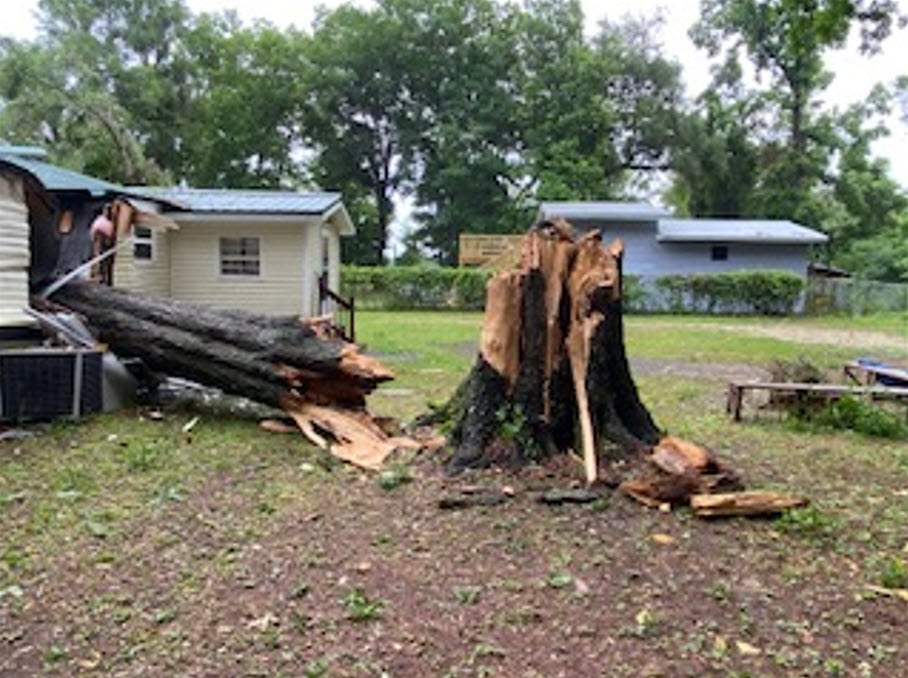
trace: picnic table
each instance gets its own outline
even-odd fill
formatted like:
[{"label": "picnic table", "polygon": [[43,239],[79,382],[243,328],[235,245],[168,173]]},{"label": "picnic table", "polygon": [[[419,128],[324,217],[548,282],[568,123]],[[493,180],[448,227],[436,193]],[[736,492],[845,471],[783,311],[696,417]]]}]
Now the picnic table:
[{"label": "picnic table", "polygon": [[763,382],[759,381],[737,382],[729,382],[726,411],[736,421],[740,421],[744,392],[761,390],[773,393],[791,395],[806,402],[808,398],[822,398],[833,400],[846,395],[862,395],[874,398],[903,400],[908,404],[908,387],[893,387],[873,385],[865,386],[856,386],[841,384],[784,382]]}]

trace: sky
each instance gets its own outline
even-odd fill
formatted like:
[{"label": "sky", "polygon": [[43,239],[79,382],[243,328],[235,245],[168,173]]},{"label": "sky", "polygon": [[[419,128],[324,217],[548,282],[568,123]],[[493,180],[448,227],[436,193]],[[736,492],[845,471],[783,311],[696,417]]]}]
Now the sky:
[{"label": "sky", "polygon": [[[705,54],[693,45],[687,35],[688,28],[697,20],[699,0],[582,0],[589,34],[593,32],[602,19],[617,20],[626,14],[648,16],[661,12],[664,20],[660,41],[666,54],[683,65],[683,75],[688,93],[693,98],[709,85],[709,62]],[[908,73],[908,28],[887,41],[881,54],[871,57],[859,55],[856,44],[828,56],[827,67],[834,73],[835,78],[823,97],[827,104],[842,108],[865,97],[876,82],[890,83],[899,75]],[[329,6],[340,4],[339,0],[329,0],[321,2],[274,0],[185,0],[194,12],[234,9],[244,21],[265,19],[279,26],[310,27],[316,6],[323,4]],[[894,114],[889,121],[891,136],[877,143],[874,151],[890,160],[895,178],[908,187],[908,126]],[[0,34],[27,39],[35,36],[36,24],[34,16],[38,0],[3,0]],[[902,12],[908,12],[908,0],[899,0]],[[357,0],[356,4],[367,5],[370,0]]]}]

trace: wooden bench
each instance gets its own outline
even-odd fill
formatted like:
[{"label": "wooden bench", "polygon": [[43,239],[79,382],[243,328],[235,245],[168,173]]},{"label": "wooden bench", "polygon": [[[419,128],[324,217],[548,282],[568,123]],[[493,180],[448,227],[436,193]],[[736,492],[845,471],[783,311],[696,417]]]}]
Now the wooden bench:
[{"label": "wooden bench", "polygon": [[908,403],[908,388],[875,386],[856,386],[833,384],[770,382],[729,382],[726,411],[736,421],[740,421],[744,392],[762,390],[772,393],[792,395],[796,398],[805,400],[809,397],[817,397],[829,400],[837,399],[844,395],[864,395],[872,398],[904,400]]}]

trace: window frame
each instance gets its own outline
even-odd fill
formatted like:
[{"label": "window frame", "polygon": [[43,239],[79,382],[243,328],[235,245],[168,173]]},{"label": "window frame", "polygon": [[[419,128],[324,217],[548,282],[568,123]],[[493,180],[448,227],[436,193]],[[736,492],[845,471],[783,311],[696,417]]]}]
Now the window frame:
[{"label": "window frame", "polygon": [[710,250],[710,261],[728,261],[730,256],[730,250],[728,244],[712,244]]},{"label": "window frame", "polygon": [[[148,264],[153,263],[156,259],[156,252],[154,232],[152,228],[145,226],[139,226],[137,225],[133,227],[133,236],[132,249],[133,261],[142,264]],[[143,246],[148,248],[148,256],[137,256],[138,249]],[[140,233],[140,231],[148,233]]]},{"label": "window frame", "polygon": [[[262,277],[261,237],[257,236],[218,236],[218,271],[220,276],[232,279],[256,279]],[[232,265],[239,264],[240,269],[245,265],[254,264],[250,270],[225,270],[225,264]],[[236,247],[237,252],[225,252],[225,245],[230,245]],[[255,253],[245,251],[254,243]]]}]

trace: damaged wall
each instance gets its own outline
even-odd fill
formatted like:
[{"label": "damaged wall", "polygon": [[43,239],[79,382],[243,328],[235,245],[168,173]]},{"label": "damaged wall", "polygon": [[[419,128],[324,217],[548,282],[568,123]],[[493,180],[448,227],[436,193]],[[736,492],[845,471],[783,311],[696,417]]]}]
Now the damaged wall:
[{"label": "damaged wall", "polygon": [[34,324],[22,310],[28,306],[29,226],[23,178],[8,174],[0,174],[0,327],[16,327]]}]

